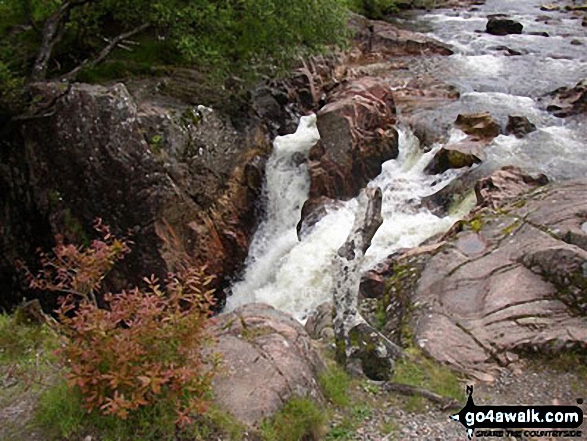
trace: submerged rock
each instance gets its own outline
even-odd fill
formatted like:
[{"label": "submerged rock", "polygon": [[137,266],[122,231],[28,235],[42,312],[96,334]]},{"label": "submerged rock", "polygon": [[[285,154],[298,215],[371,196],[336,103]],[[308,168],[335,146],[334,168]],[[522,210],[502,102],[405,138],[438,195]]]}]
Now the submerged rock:
[{"label": "submerged rock", "polygon": [[310,397],[321,402],[323,398],[317,379],[324,366],[319,354],[312,346],[311,340],[301,324],[290,316],[265,304],[249,304],[239,308],[232,312],[218,317],[212,331],[217,338],[217,343],[212,350],[222,357],[222,364],[214,379],[212,388],[215,401],[220,407],[246,426],[251,427],[274,414],[293,396]]},{"label": "submerged rock", "polygon": [[501,36],[511,34],[521,34],[524,26],[520,23],[500,14],[496,15],[490,16],[486,26],[486,32],[490,34],[495,35]]}]

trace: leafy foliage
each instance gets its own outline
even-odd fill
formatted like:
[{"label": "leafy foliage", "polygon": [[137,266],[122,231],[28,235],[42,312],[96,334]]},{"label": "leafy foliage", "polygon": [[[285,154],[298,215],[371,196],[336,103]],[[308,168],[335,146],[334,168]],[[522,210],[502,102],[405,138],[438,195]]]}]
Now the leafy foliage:
[{"label": "leafy foliage", "polygon": [[101,234],[102,238],[94,240],[90,247],[76,246],[72,244],[64,244],[62,235],[57,237],[57,244],[53,250],[53,255],[48,255],[39,251],[41,269],[35,276],[21,264],[19,264],[24,270],[31,289],[69,294],[79,300],[91,302],[95,306],[97,305],[96,294],[99,290],[104,279],[116,262],[124,258],[126,254],[130,252],[129,244],[116,238],[110,233],[110,229],[98,219],[94,226],[97,232]]},{"label": "leafy foliage", "polygon": [[356,12],[364,15],[369,18],[376,19],[381,19],[392,12],[396,12],[398,8],[396,0],[351,0],[350,3],[351,8]]},{"label": "leafy foliage", "polygon": [[204,356],[203,347],[212,341],[206,330],[211,306],[214,302],[212,291],[205,288],[213,279],[201,268],[194,268],[184,261],[177,273],[169,275],[168,280],[163,284],[153,277],[145,279],[146,289],[137,288],[103,296],[108,309],[99,308],[94,295],[108,271],[130,250],[128,244],[112,235],[107,227],[98,222],[96,226],[102,237],[87,248],[58,243],[51,256],[41,255],[42,268],[36,276],[27,272],[31,286],[42,290],[62,292],[55,328],[62,341],[58,354],[67,369],[68,386],[81,396],[86,410],[125,419],[147,409],[171,408],[175,414],[174,424],[184,427],[192,423],[192,414],[203,412],[213,373],[212,369],[203,367],[206,361],[214,362],[213,356]]},{"label": "leafy foliage", "polygon": [[[280,0],[229,0],[221,2],[214,0],[0,0],[0,103],[13,98],[15,85],[25,82],[37,70],[40,53],[48,49],[48,63],[40,70],[42,77],[58,77],[97,57],[106,46],[117,37],[143,25],[149,26],[137,36],[143,44],[146,39],[156,42],[160,56],[157,61],[189,64],[223,79],[229,74],[256,75],[259,70],[272,71],[287,64],[301,54],[345,41],[347,8],[346,1],[332,0],[295,0],[285,3]],[[124,52],[141,51],[136,47],[128,44]],[[46,25],[55,21],[54,33]]]}]

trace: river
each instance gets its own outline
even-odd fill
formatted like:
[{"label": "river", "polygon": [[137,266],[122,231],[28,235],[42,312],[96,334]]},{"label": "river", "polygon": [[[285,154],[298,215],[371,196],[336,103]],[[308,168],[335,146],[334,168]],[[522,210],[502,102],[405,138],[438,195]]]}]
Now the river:
[{"label": "river", "polygon": [[[556,12],[540,11],[541,1],[490,0],[474,11],[438,10],[397,20],[401,25],[424,32],[452,47],[455,54],[447,57],[423,57],[415,59],[414,71],[432,75],[456,87],[461,99],[440,109],[431,110],[424,116],[433,124],[445,125],[454,121],[458,114],[487,111],[504,127],[509,115],[527,116],[539,129],[523,138],[500,135],[486,148],[487,159],[479,168],[485,172],[506,165],[518,165],[526,170],[542,172],[555,181],[587,175],[587,124],[579,120],[566,121],[549,114],[541,108],[537,98],[561,86],[573,86],[587,75],[587,28],[581,26],[581,21]],[[357,201],[353,199],[329,213],[300,241],[295,233],[301,207],[308,196],[309,178],[306,165],[291,159],[294,152],[305,154],[319,136],[313,116],[303,117],[296,134],[275,138],[273,154],[266,167],[266,217],[255,234],[242,278],[232,286],[232,293],[227,302],[227,310],[252,302],[264,302],[304,320],[312,309],[330,298],[333,276],[330,271],[332,256],[346,238],[353,222]],[[446,217],[435,216],[420,204],[420,199],[438,191],[464,171],[450,170],[438,176],[426,175],[423,170],[442,145],[436,144],[425,154],[418,141],[399,115],[400,153],[398,158],[384,163],[381,174],[368,184],[383,189],[383,224],[378,231],[366,256],[363,269],[367,270],[399,248],[414,247],[433,235],[445,231],[471,208],[466,204]],[[519,35],[495,36],[483,33],[488,14],[505,13],[524,24],[524,33]],[[454,129],[449,136],[453,142],[463,135]],[[508,56],[504,46],[522,55]],[[547,32],[549,37],[529,34]],[[545,22],[541,16],[552,18]]]}]

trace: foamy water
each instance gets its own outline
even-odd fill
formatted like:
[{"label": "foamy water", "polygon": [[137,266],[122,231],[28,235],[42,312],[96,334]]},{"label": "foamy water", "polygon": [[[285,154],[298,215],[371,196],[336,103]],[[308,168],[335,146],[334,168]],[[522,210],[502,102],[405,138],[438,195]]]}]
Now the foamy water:
[{"label": "foamy water", "polygon": [[[243,279],[232,287],[233,295],[227,300],[227,311],[250,302],[264,302],[304,320],[309,311],[330,298],[333,279],[331,272],[332,257],[348,236],[353,223],[358,203],[356,199],[349,200],[339,209],[334,209],[323,218],[298,242],[296,226],[300,218],[300,207],[308,197],[309,177],[305,165],[297,165],[290,157],[295,152],[305,153],[308,149],[307,139],[311,138],[306,132],[315,130],[315,126],[301,126],[295,135],[289,135],[290,148],[282,149],[283,138],[279,137],[275,140],[275,151],[267,166],[268,216],[256,234],[251,247]],[[434,234],[447,230],[457,219],[452,217],[439,218],[420,206],[420,198],[437,191],[458,174],[454,170],[438,176],[425,175],[423,171],[441,145],[436,145],[432,151],[422,155],[417,140],[408,129],[401,129],[399,138],[400,152],[398,159],[385,162],[381,174],[368,185],[379,186],[383,192],[382,214],[384,221],[374,238],[366,256],[364,270],[380,261],[399,248],[415,246]]]}]

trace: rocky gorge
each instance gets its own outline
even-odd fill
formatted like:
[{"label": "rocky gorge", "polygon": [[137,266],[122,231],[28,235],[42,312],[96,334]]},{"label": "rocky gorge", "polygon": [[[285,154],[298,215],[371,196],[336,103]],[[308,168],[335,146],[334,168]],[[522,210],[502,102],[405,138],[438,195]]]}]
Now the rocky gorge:
[{"label": "rocky gorge", "polygon": [[[222,309],[213,326],[225,364],[213,383],[217,404],[250,430],[246,439],[255,439],[255,428],[296,395],[326,402],[318,380],[326,368],[325,355],[334,344],[331,297],[339,274],[331,274],[332,260],[351,230],[364,187],[382,189],[382,222],[361,264],[358,310],[370,326],[399,348],[416,350],[514,405],[516,396],[502,396],[502,381],[508,381],[535,368],[528,360],[546,360],[587,351],[587,204],[585,111],[587,60],[580,46],[587,43],[584,8],[562,2],[551,8],[534,1],[514,5],[502,0],[459,3],[458,7],[402,16],[390,23],[353,16],[350,25],[357,35],[351,50],[309,59],[288,79],[268,82],[252,93],[250,106],[235,117],[177,91],[186,85],[185,71],[157,80],[98,85],[39,83],[34,90],[34,106],[20,119],[2,151],[0,281],[3,308],[17,303],[24,292],[11,263],[17,258],[30,261],[36,247],[47,247],[57,233],[74,242],[88,241],[95,216],[134,241],[133,253],[105,282],[110,290],[137,283],[136,276],[155,271],[161,276],[174,268],[174,247],[179,247],[216,275],[214,287]],[[389,436],[367,421],[347,439],[445,439],[465,435],[437,409],[428,412],[424,429],[404,412],[383,407],[374,419],[394,416],[402,427]],[[541,383],[536,399],[569,401],[580,397],[574,382],[555,386],[556,397]],[[299,116],[314,114],[292,137]],[[374,383],[381,403],[389,398],[381,383]],[[383,381],[393,381],[393,359]]]}]

